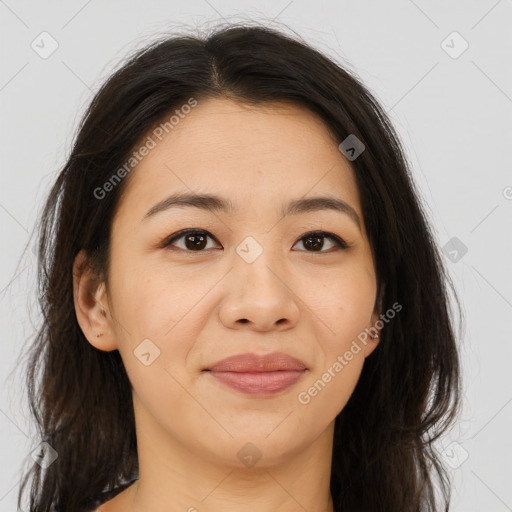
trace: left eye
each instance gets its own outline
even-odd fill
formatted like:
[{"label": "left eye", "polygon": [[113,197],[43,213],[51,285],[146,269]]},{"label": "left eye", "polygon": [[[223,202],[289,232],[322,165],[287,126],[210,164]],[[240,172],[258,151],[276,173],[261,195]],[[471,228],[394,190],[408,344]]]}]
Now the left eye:
[{"label": "left eye", "polygon": [[[180,247],[175,245],[179,249],[188,252],[204,252],[205,249],[211,249],[211,247],[206,247],[208,238],[216,240],[211,234],[203,230],[198,230],[191,229],[178,232],[173,235],[162,244],[163,248],[171,246],[174,242],[184,240],[185,245]],[[323,239],[328,239],[333,244],[330,249],[333,247],[340,249],[346,249],[349,247],[346,242],[334,234],[322,231],[308,232],[300,238],[297,243],[302,242],[304,247],[309,248],[306,252],[333,252],[324,250],[324,243]]]},{"label": "left eye", "polygon": [[331,241],[333,247],[337,247],[337,250],[342,249],[346,249],[350,246],[342,239],[335,235],[331,233],[320,231],[308,233],[299,239],[299,241],[303,241],[303,245],[306,246],[306,242],[313,250],[307,252],[333,252],[331,251],[325,251],[319,250],[324,248],[324,244],[323,239],[327,239]]}]

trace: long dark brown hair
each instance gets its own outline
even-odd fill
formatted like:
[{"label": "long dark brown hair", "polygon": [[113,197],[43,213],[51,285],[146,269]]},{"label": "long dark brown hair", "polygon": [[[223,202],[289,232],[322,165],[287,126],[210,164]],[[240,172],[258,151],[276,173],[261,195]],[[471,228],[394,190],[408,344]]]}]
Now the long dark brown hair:
[{"label": "long dark brown hair", "polygon": [[449,510],[450,480],[433,442],[452,425],[459,412],[460,388],[459,361],[449,290],[459,304],[410,172],[405,153],[386,113],[356,75],[295,35],[253,24],[246,23],[217,27],[208,34],[176,34],[154,41],[131,55],[99,89],[83,116],[69,157],[47,196],[38,227],[38,281],[42,322],[28,351],[27,376],[29,404],[42,439],[58,453],[58,458],[45,469],[35,462],[24,475],[18,495],[18,508],[30,480],[30,512],[45,512],[57,503],[63,512],[82,512],[90,506],[89,498],[132,481],[139,471],[131,385],[118,351],[98,351],[86,339],[75,317],[72,268],[76,254],[83,248],[97,274],[107,281],[112,219],[127,178],[100,200],[96,192],[126,163],[137,144],[153,127],[190,99],[231,98],[256,105],[274,101],[290,101],[316,112],[339,142],[354,134],[366,148],[351,164],[356,176],[368,238],[376,259],[377,284],[384,312],[397,302],[403,309],[382,331],[381,343],[366,360],[359,381],[348,403],[336,418],[330,489],[336,511],[409,512]]}]

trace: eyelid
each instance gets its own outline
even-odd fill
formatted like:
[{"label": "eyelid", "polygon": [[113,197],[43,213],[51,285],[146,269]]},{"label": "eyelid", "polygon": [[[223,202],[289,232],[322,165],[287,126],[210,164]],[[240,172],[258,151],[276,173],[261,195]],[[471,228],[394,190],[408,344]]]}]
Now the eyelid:
[{"label": "eyelid", "polygon": [[[312,230],[301,235],[293,245],[295,245],[300,241],[304,239],[311,238],[316,236],[325,238],[333,241],[338,250],[346,250],[350,248],[351,244],[347,243],[344,239],[331,232],[323,230]],[[188,228],[179,231],[168,237],[160,244],[160,248],[167,248],[176,241],[189,234],[203,234],[207,237],[209,237],[214,240],[220,245],[215,236],[205,229],[197,228]],[[325,254],[333,252],[332,250],[322,251],[310,251],[302,250],[298,252],[304,252],[314,254]],[[206,248],[200,251],[194,251],[177,248],[176,249],[186,253],[196,253],[207,252]]]}]

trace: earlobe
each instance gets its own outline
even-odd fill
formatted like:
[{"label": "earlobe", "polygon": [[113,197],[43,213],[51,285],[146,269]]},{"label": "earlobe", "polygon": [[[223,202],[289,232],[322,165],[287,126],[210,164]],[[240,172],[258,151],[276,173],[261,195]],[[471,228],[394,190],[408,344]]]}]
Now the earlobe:
[{"label": "earlobe", "polygon": [[371,324],[367,330],[369,334],[365,346],[365,357],[368,357],[376,348],[380,342],[381,332],[384,324],[381,319],[382,306],[385,288],[385,284],[381,284],[380,291],[377,298],[375,303],[374,310],[371,317]]},{"label": "earlobe", "polygon": [[100,350],[107,351],[118,349],[107,310],[107,305],[105,286],[92,271],[88,263],[85,251],[81,250],[75,258],[73,268],[73,292],[75,311],[78,322],[85,336],[91,345]]},{"label": "earlobe", "polygon": [[378,333],[370,333],[367,339],[364,352],[365,352],[365,358],[369,356],[377,347],[380,340],[380,332],[376,332]]},{"label": "earlobe", "polygon": [[371,326],[367,329],[368,335],[365,345],[364,350],[365,354],[365,358],[369,356],[377,347],[379,343],[381,334],[381,328],[379,328],[378,323],[380,319],[380,310],[375,310],[371,317]]}]

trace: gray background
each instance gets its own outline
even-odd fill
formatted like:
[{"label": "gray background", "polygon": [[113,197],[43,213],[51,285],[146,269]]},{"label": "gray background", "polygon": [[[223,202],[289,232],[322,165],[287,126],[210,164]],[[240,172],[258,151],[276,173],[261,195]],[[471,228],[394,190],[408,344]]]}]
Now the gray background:
[{"label": "gray background", "polygon": [[[1,111],[0,224],[1,250],[0,285],[0,330],[2,337],[0,412],[0,512],[13,511],[21,470],[39,441],[29,418],[16,361],[39,318],[37,313],[32,229],[46,192],[67,157],[79,118],[95,92],[117,63],[130,51],[175,28],[205,28],[219,21],[263,20],[280,29],[284,23],[308,41],[358,73],[388,111],[401,136],[440,245],[445,248],[448,267],[462,301],[467,325],[460,335],[464,385],[464,409],[459,422],[438,446],[449,465],[454,484],[453,511],[512,511],[512,442],[509,434],[512,421],[512,389],[510,320],[512,309],[511,255],[512,175],[510,168],[512,133],[512,87],[511,58],[512,0],[429,2],[422,0],[307,2],[303,0],[262,1],[176,0],[113,1],[85,0],[35,2],[0,0],[0,107]],[[53,54],[43,59],[30,45],[45,51],[51,50],[50,39],[41,40],[46,30],[59,45]]]}]

